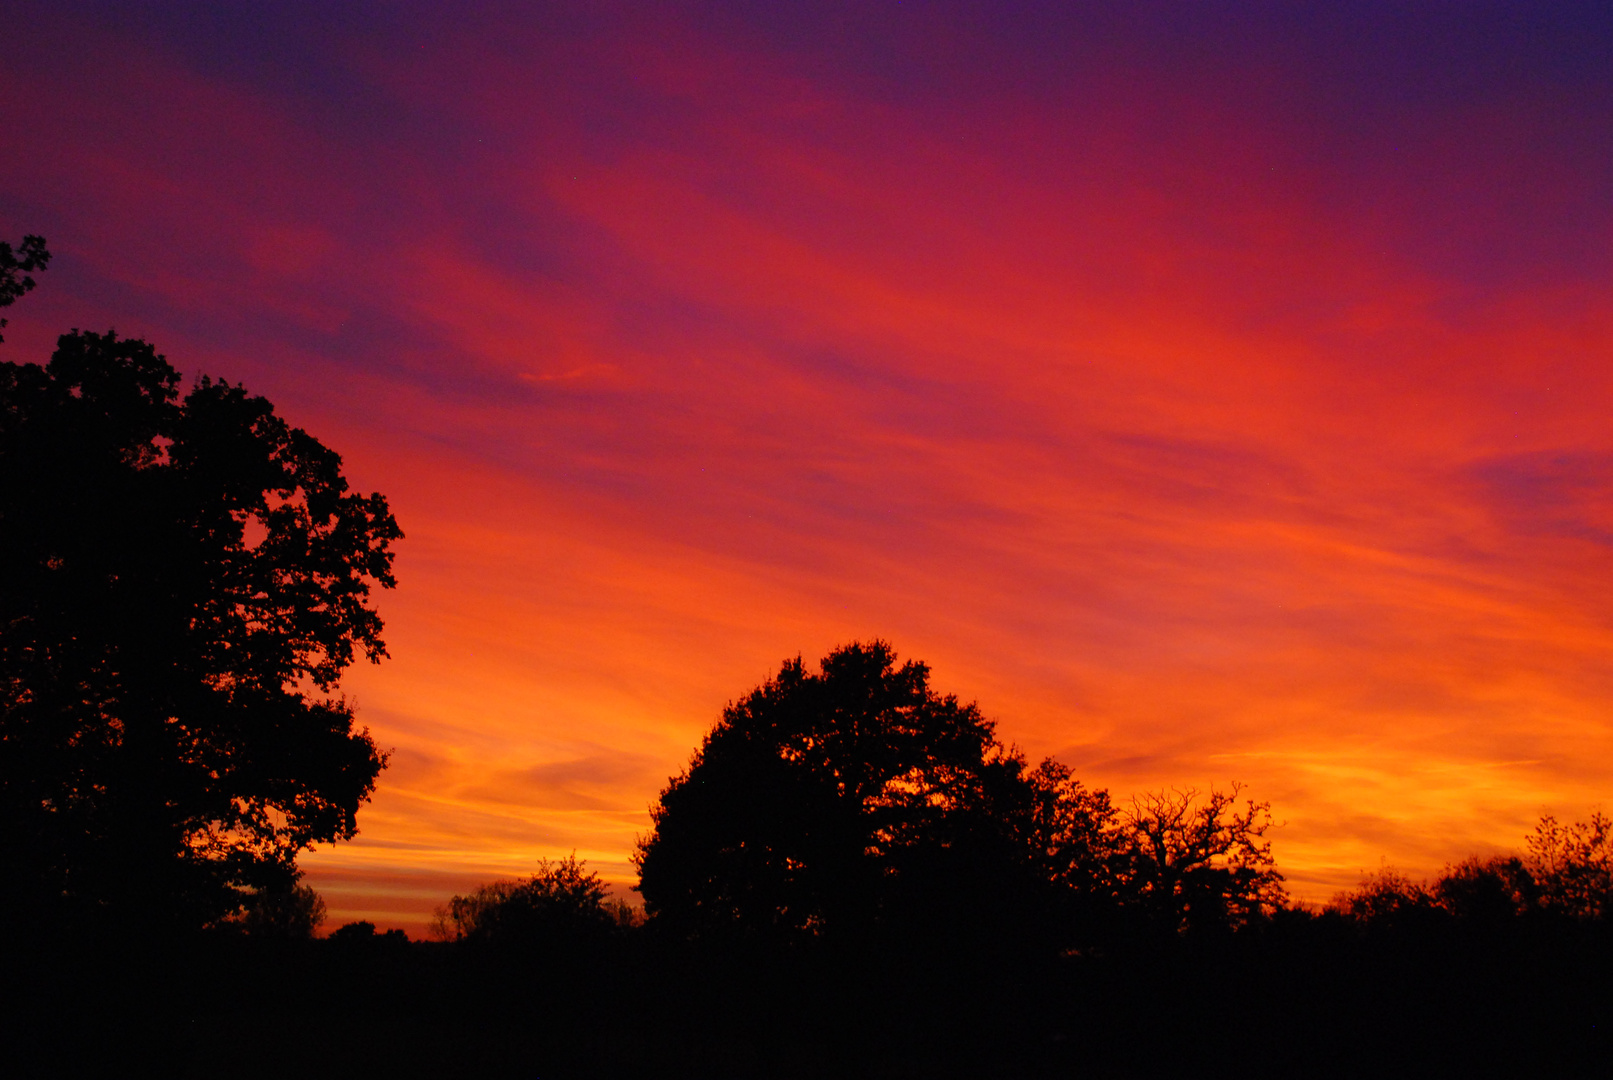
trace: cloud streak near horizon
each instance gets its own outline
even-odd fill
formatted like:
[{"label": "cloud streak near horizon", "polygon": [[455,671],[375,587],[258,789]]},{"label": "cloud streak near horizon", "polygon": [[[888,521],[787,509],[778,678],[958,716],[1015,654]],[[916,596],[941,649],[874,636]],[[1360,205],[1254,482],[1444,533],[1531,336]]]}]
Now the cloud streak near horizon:
[{"label": "cloud streak near horizon", "polygon": [[14,61],[0,72],[0,236],[45,233],[58,257],[7,327],[6,359],[41,359],[69,325],[147,336],[184,371],[238,379],[344,455],[354,486],[386,492],[404,528],[396,593],[379,597],[393,660],[348,677],[361,719],[395,755],[354,841],[304,859],[334,915],[418,929],[448,893],[574,850],[621,885],[650,804],[722,709],[790,657],[877,635],[932,664],[939,689],[978,699],[1005,739],[1116,792],[1240,779],[1284,821],[1273,846],[1298,895],[1319,899],[1386,859],[1418,874],[1473,852],[1516,846],[1541,811],[1582,817],[1613,783],[1613,153],[1613,23],[1567,7],[1351,17],[1326,6],[1191,11],[1147,4],[1078,16],[1029,4],[1010,15],[944,5],[820,7],[764,15],[728,5],[448,17],[406,5],[208,16],[82,5],[22,8]]}]

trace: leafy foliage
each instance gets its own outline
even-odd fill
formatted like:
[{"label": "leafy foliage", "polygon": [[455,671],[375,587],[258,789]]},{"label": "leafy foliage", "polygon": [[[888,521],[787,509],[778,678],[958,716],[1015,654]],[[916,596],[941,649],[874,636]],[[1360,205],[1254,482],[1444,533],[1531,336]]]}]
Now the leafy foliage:
[{"label": "leafy foliage", "polygon": [[181,399],[178,373],[145,342],[77,331],[63,336],[48,366],[0,364],[0,765],[0,874],[13,901],[88,909],[147,909],[151,917],[195,925],[237,910],[253,890],[291,887],[296,853],[314,843],[349,838],[385,759],[333,690],[359,651],[375,662],[385,655],[380,617],[366,604],[372,585],[393,587],[391,544],[402,536],[382,496],[349,493],[338,455],[276,415],[269,401],[203,377]]},{"label": "leafy foliage", "polygon": [[1435,906],[1433,894],[1423,884],[1413,881],[1391,867],[1384,867],[1376,873],[1364,876],[1357,889],[1337,894],[1329,906],[1331,910],[1358,922],[1385,926],[1398,925],[1420,917]]},{"label": "leafy foliage", "polygon": [[238,921],[240,928],[252,936],[285,939],[311,939],[326,917],[326,903],[310,886],[299,885],[263,890],[249,897]]},{"label": "leafy foliage", "polygon": [[[14,250],[8,242],[0,241],[0,307],[7,307],[34,288],[36,283],[30,273],[46,269],[51,258],[43,237],[36,235],[26,235],[18,248]],[[6,319],[0,319],[0,330],[9,324]],[[0,343],[5,339],[0,335]]]},{"label": "leafy foliage", "polygon": [[1544,816],[1526,842],[1527,855],[1523,863],[1541,890],[1540,903],[1548,909],[1582,919],[1602,919],[1613,913],[1613,820],[1596,811],[1589,821],[1563,825],[1550,815]]},{"label": "leafy foliage", "polygon": [[409,942],[407,935],[402,929],[394,929],[378,932],[376,926],[368,920],[360,920],[344,924],[329,935],[330,940],[340,947],[354,947],[365,948],[381,945],[390,948],[408,948]]},{"label": "leafy foliage", "polygon": [[653,918],[694,933],[730,928],[797,936],[883,925],[980,934],[999,941],[1016,934],[1080,943],[1139,920],[1178,930],[1247,924],[1285,900],[1264,833],[1271,824],[1266,806],[1252,803],[1239,812],[1232,794],[1185,792],[1146,797],[1121,814],[1104,791],[1087,790],[1065,766],[1048,759],[1032,769],[1019,752],[1001,745],[977,707],[931,691],[925,664],[898,661],[888,644],[877,641],[838,648],[812,674],[798,658],[785,663],[778,676],[728,707],[684,773],[672,779],[652,813],[655,830],[637,849],[641,891]]},{"label": "leafy foliage", "polygon": [[879,641],[842,647],[823,659],[819,673],[809,672],[799,658],[786,662],[777,676],[727,708],[684,774],[672,780],[652,813],[655,831],[641,842],[636,858],[647,908],[654,917],[691,929],[742,928],[792,934],[863,925],[921,909],[961,883],[980,880],[983,864],[1003,861],[1012,830],[998,810],[1027,804],[1023,759],[1002,750],[977,707],[931,691],[927,666],[911,660],[899,666],[890,645]]}]

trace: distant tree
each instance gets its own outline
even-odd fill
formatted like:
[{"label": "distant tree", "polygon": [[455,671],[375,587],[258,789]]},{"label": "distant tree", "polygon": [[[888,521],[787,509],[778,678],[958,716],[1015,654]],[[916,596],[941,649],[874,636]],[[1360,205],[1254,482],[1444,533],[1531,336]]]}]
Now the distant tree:
[{"label": "distant tree", "polygon": [[178,373],[145,342],[77,331],[64,336],[48,365],[0,363],[0,903],[116,913],[195,926],[228,917],[257,893],[293,888],[296,854],[313,843],[350,838],[385,759],[334,689],[358,651],[377,661],[385,654],[380,617],[366,603],[372,585],[393,586],[391,545],[402,535],[382,496],[351,494],[337,454],[277,416],[270,403],[226,382],[201,378],[181,398]]},{"label": "distant tree", "polygon": [[1363,925],[1381,927],[1402,926],[1425,918],[1435,907],[1434,896],[1424,884],[1413,881],[1392,867],[1385,866],[1376,873],[1365,875],[1356,888],[1337,893],[1328,906],[1329,910]]},{"label": "distant tree", "polygon": [[455,895],[448,904],[434,912],[433,935],[443,941],[553,944],[594,940],[625,923],[621,912],[608,903],[605,883],[573,855],[556,861],[541,860],[538,871],[526,879],[494,882],[477,888],[467,896]]},{"label": "distant tree", "polygon": [[622,899],[607,900],[604,906],[606,912],[616,927],[622,930],[633,930],[643,925],[645,921],[645,913],[642,907],[636,906]]},{"label": "distant tree", "polygon": [[367,920],[360,920],[344,924],[329,935],[330,940],[344,946],[372,947],[379,944],[388,947],[406,946],[408,942],[407,934],[399,928],[378,932],[375,924]]},{"label": "distant tree", "polygon": [[359,920],[344,924],[329,935],[331,940],[357,940],[370,939],[376,936],[376,927],[373,922],[366,920]]},{"label": "distant tree", "polygon": [[1001,745],[978,707],[932,691],[926,665],[899,661],[888,644],[876,641],[833,650],[812,673],[799,658],[786,662],[777,676],[728,707],[684,772],[671,780],[651,814],[655,829],[637,847],[640,887],[652,920],[688,933],[736,930],[790,937],[859,934],[870,928],[914,930],[938,939],[1081,948],[1143,924],[1182,930],[1240,927],[1281,907],[1287,900],[1265,834],[1271,823],[1267,804],[1236,805],[1240,786],[1202,798],[1193,790],[1144,796],[1122,813],[1103,790],[1089,790],[1051,758],[1032,768],[1018,751]]},{"label": "distant tree", "polygon": [[[37,235],[26,235],[18,249],[13,249],[9,243],[0,240],[0,307],[7,307],[35,287],[36,283],[30,273],[45,270],[52,256],[45,246],[45,238]],[[9,324],[6,319],[0,319],[0,330]],[[5,339],[0,335],[0,343]]]},{"label": "distant tree", "polygon": [[1518,858],[1497,857],[1488,859],[1472,857],[1446,868],[1432,883],[1414,881],[1389,866],[1364,877],[1356,889],[1337,894],[1329,908],[1364,928],[1402,932],[1424,929],[1437,922],[1453,920],[1474,926],[1493,927],[1535,908],[1539,894],[1531,876]]},{"label": "distant tree", "polygon": [[652,813],[654,831],[641,841],[636,856],[646,908],[654,919],[692,932],[732,929],[802,936],[934,917],[957,918],[1003,906],[1040,872],[1044,878],[1085,839],[1086,822],[1055,804],[1069,790],[1067,774],[1043,773],[1040,788],[1030,782],[1023,757],[1002,747],[978,707],[930,690],[928,666],[911,660],[901,665],[888,643],[877,641],[837,648],[811,673],[799,658],[785,662],[778,675],[728,707],[683,774],[672,779]]},{"label": "distant tree", "polygon": [[298,884],[287,887],[263,889],[249,896],[239,919],[239,927],[253,937],[306,940],[312,938],[326,917],[326,903],[312,887]]},{"label": "distant tree", "polygon": [[1236,807],[1241,785],[1234,784],[1230,792],[1211,790],[1203,798],[1195,788],[1152,793],[1133,799],[1130,808],[1120,815],[1119,830],[1124,899],[1172,931],[1241,926],[1278,908],[1287,900],[1265,833],[1271,826],[1268,804],[1248,801],[1242,813]]},{"label": "distant tree", "polygon": [[1029,830],[1027,837],[1045,877],[1081,892],[1098,892],[1115,889],[1116,858],[1123,853],[1118,830],[1119,814],[1106,790],[1087,788],[1063,765],[1049,758],[1024,775],[1031,793],[1031,811],[1024,819]]}]

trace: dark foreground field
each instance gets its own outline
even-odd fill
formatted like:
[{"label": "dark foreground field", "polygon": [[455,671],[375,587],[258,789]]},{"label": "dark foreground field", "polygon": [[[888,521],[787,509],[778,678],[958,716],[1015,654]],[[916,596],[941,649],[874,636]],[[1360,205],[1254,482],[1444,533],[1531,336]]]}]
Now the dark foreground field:
[{"label": "dark foreground field", "polygon": [[832,951],[693,947],[637,931],[581,955],[561,949],[497,951],[384,938],[287,942],[231,938],[13,946],[6,957],[5,1072],[9,1076],[122,1075],[135,1071],[178,1077],[416,1076],[532,1077],[1341,1076],[1613,1076],[1613,978],[1608,934],[1599,927],[1486,937],[1469,933],[1367,938],[1321,919],[1234,937],[1035,963],[928,948],[882,946]]}]

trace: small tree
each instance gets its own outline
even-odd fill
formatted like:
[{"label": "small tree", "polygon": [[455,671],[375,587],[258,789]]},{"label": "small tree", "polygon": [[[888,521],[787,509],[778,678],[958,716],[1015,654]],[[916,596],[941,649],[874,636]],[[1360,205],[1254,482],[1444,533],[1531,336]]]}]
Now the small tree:
[{"label": "small tree", "polygon": [[327,917],[326,903],[312,887],[298,884],[290,887],[261,890],[248,899],[238,921],[239,926],[251,936],[284,939],[310,939]]},{"label": "small tree", "polygon": [[1539,907],[1541,895],[1538,884],[1521,859],[1515,857],[1497,856],[1489,858],[1471,857],[1446,867],[1430,890],[1432,900],[1443,912],[1469,925],[1495,927]]},{"label": "small tree", "polygon": [[1043,877],[1074,893],[1113,897],[1118,889],[1119,859],[1125,854],[1118,814],[1107,790],[1086,788],[1065,765],[1048,758],[1024,776],[1031,793],[1029,813],[1023,817],[1027,830],[1026,840]]},{"label": "small tree", "polygon": [[1375,927],[1397,927],[1425,918],[1435,907],[1434,896],[1424,884],[1413,881],[1392,867],[1385,866],[1375,873],[1364,876],[1356,888],[1335,894],[1327,909],[1359,924]]},{"label": "small tree", "polygon": [[447,942],[468,940],[477,936],[482,926],[484,913],[492,912],[509,899],[522,883],[515,880],[500,880],[478,886],[468,895],[454,895],[448,904],[434,908],[430,934],[437,940]]},{"label": "small tree", "polygon": [[607,890],[602,880],[573,855],[556,861],[541,860],[538,871],[524,880],[498,881],[484,885],[465,896],[457,895],[434,912],[433,935],[440,940],[501,943],[561,943],[597,939],[623,923],[623,914],[607,903]]},{"label": "small tree", "polygon": [[1495,929],[1517,918],[1545,913],[1581,920],[1603,920],[1613,913],[1613,821],[1596,812],[1589,821],[1563,825],[1550,815],[1544,815],[1527,841],[1525,856],[1472,857],[1446,867],[1432,885],[1415,883],[1389,867],[1365,878],[1355,890],[1338,894],[1328,907],[1364,927],[1400,929],[1423,924],[1430,919],[1450,919],[1472,927]]}]

